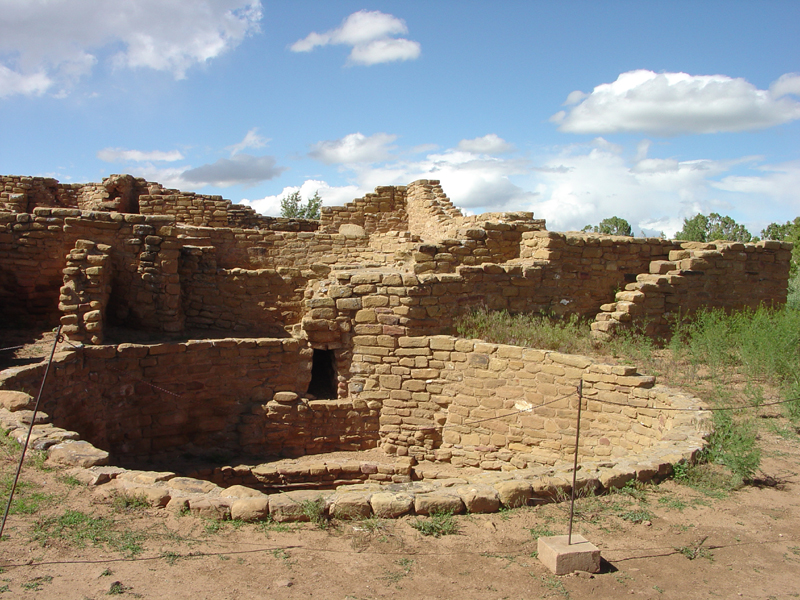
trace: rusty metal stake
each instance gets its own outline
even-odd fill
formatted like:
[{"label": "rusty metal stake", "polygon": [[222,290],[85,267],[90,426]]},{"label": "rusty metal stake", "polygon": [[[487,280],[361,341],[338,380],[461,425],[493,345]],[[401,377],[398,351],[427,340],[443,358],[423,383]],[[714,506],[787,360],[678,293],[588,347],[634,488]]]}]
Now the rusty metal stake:
[{"label": "rusty metal stake", "polygon": [[571,496],[570,511],[568,537],[568,545],[572,545],[572,535],[574,511],[578,457],[580,426],[582,403],[582,378],[578,385],[577,391],[578,395],[578,406],[575,443],[573,470]]}]

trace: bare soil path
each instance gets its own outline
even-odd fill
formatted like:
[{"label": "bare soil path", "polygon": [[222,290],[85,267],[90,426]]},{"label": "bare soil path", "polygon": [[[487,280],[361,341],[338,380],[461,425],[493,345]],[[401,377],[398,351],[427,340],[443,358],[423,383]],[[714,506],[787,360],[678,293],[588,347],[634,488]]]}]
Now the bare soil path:
[{"label": "bare soil path", "polygon": [[[797,437],[764,434],[763,486],[748,486],[716,498],[674,481],[577,501],[575,528],[603,550],[604,571],[597,575],[552,576],[535,557],[536,536],[567,533],[568,503],[523,508],[495,514],[454,516],[458,534],[426,538],[411,526],[416,517],[397,520],[335,521],[326,530],[309,523],[291,525],[219,523],[145,507],[115,505],[53,471],[43,470],[31,462],[24,471],[21,499],[28,499],[29,514],[13,514],[8,521],[6,538],[0,544],[0,597],[93,600],[117,594],[125,597],[224,600],[270,598],[370,599],[375,598],[622,598],[800,598],[800,452]],[[104,521],[97,546],[71,529],[59,531],[54,520],[74,512]],[[9,473],[14,457],[6,450],[3,471]]]}]

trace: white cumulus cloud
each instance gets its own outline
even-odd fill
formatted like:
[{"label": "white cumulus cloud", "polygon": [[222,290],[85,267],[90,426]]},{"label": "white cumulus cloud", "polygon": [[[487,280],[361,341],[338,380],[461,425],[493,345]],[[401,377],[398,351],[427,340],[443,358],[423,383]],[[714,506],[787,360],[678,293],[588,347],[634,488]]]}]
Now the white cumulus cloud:
[{"label": "white cumulus cloud", "polygon": [[639,147],[639,155],[632,161],[626,160],[622,152],[595,143],[568,146],[543,161],[550,170],[538,169],[528,184],[540,194],[531,207],[537,216],[547,219],[548,229],[559,231],[580,229],[587,224],[596,224],[606,217],[618,216],[629,221],[637,235],[641,230],[656,234],[662,230],[669,236],[682,228],[683,218],[711,212],[732,213],[742,223],[752,199],[744,195],[718,193],[718,180],[735,169],[746,168],[758,161],[758,157],[746,157],[724,161],[704,159],[680,160],[673,158],[644,158]]},{"label": "white cumulus cloud", "polygon": [[[747,209],[751,214],[751,219],[758,222],[759,226],[750,232],[755,233],[766,226],[771,221],[784,221],[800,214],[800,197],[797,192],[800,187],[800,159],[779,164],[759,165],[754,175],[728,175],[712,185],[716,189],[735,193],[748,200]],[[765,215],[774,213],[780,209],[786,214],[786,218],[770,217],[765,219]]]},{"label": "white cumulus cloud", "polygon": [[370,65],[388,62],[411,60],[418,58],[421,52],[420,43],[404,38],[393,37],[409,33],[404,21],[392,15],[376,11],[361,10],[348,16],[340,27],[323,33],[312,32],[304,38],[294,43],[290,48],[293,52],[309,52],[315,48],[333,44],[350,46],[352,49],[347,61],[352,64]]},{"label": "white cumulus cloud", "polygon": [[136,162],[153,161],[162,161],[171,162],[183,160],[183,156],[178,150],[173,150],[168,152],[160,151],[152,151],[128,150],[121,148],[106,148],[97,152],[97,158],[105,162],[121,162],[132,161]]},{"label": "white cumulus cloud", "polygon": [[327,164],[341,164],[372,163],[387,160],[391,155],[393,146],[389,146],[398,136],[384,133],[377,133],[369,137],[357,132],[336,140],[320,141],[313,146],[309,156]]},{"label": "white cumulus cloud", "polygon": [[461,140],[457,146],[458,150],[480,154],[487,154],[491,155],[502,154],[512,152],[515,148],[497,135],[492,133],[479,138]]},{"label": "white cumulus cloud", "polygon": [[10,69],[4,65],[0,64],[0,99],[17,94],[30,95],[40,95],[46,92],[50,88],[53,83],[52,79],[44,72],[40,70],[27,73],[21,73]]},{"label": "white cumulus cloud", "polygon": [[257,132],[257,128],[253,128],[248,131],[243,139],[238,143],[225,148],[231,152],[231,157],[246,149],[251,148],[260,148],[265,146],[270,140],[261,136]]},{"label": "white cumulus cloud", "polygon": [[560,131],[574,133],[604,134],[626,132],[647,132],[660,135],[669,135],[741,131],[765,128],[800,119],[800,102],[789,95],[800,95],[800,75],[788,74],[781,77],[767,90],[760,90],[742,78],[733,78],[723,75],[695,76],[684,73],[656,73],[645,69],[623,73],[613,82],[599,85],[588,95],[574,91],[568,96],[567,104],[577,104],[567,111],[560,111],[551,117],[551,121],[558,124]]},{"label": "white cumulus cloud", "polygon": [[46,2],[15,0],[3,0],[0,4],[0,97],[15,94],[36,95],[57,87],[60,96],[78,79],[90,73],[99,60],[108,59],[117,67],[146,68],[169,72],[180,80],[192,66],[204,63],[235,47],[249,34],[257,31],[262,14],[259,0],[129,0],[110,2],[91,0],[50,0]]}]

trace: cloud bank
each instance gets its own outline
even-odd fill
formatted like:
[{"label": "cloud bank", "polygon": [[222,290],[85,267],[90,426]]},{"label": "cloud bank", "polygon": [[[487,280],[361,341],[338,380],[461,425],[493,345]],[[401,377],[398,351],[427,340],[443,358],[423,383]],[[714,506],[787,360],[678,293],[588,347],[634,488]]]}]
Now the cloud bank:
[{"label": "cloud bank", "polygon": [[482,137],[467,140],[465,139],[460,141],[457,147],[461,151],[492,155],[505,154],[514,151],[514,146],[510,144],[495,134],[489,134]]},{"label": "cloud bank", "polygon": [[234,48],[248,35],[257,31],[262,12],[259,0],[129,0],[113,2],[98,2],[94,0],[51,0],[47,2],[7,1],[2,2],[2,34],[0,38],[0,98],[16,95],[38,95],[55,90],[61,96],[79,79],[89,74],[100,60],[107,59],[117,68],[147,68],[171,73],[176,79],[182,79],[191,67],[204,63]]},{"label": "cloud bank", "polygon": [[[384,133],[369,138],[357,133],[316,144],[320,159],[336,165],[349,179],[347,185],[333,186],[319,178],[309,179],[299,187],[287,187],[282,194],[245,202],[266,214],[279,214],[279,198],[299,189],[305,198],[318,190],[326,205],[341,205],[385,185],[405,185],[417,179],[438,179],[453,203],[469,214],[498,211],[528,210],[547,220],[548,228],[555,231],[577,230],[608,217],[619,216],[630,222],[636,234],[658,235],[661,231],[670,236],[682,228],[683,219],[700,213],[719,212],[730,215],[756,233],[771,221],[788,219],[768,214],[800,213],[800,200],[795,192],[800,184],[800,161],[765,165],[762,157],[748,156],[725,160],[649,156],[654,144],[646,138],[623,145],[611,143],[601,137],[582,143],[550,148],[535,159],[514,154],[510,144],[495,134],[461,141],[454,148],[438,151],[431,149],[418,159],[410,159],[419,147],[391,155],[384,151],[385,144],[395,141],[395,136]],[[492,156],[492,152],[506,151],[510,156]]]},{"label": "cloud bank", "polygon": [[313,145],[309,156],[327,164],[345,164],[372,163],[386,160],[390,158],[393,147],[389,145],[396,140],[397,136],[384,133],[377,133],[369,137],[357,132],[336,140],[321,141]]},{"label": "cloud bank", "polygon": [[786,74],[771,85],[769,90],[760,90],[742,78],[733,78],[723,75],[695,76],[684,73],[655,73],[646,69],[621,73],[616,81],[599,85],[589,94],[574,90],[564,103],[575,107],[557,113],[550,118],[562,132],[585,134],[601,134],[643,132],[659,135],[699,134],[762,129],[800,119],[800,103],[789,95],[800,95],[800,74]]},{"label": "cloud bank", "polygon": [[382,63],[417,59],[420,55],[421,49],[419,42],[393,36],[408,34],[408,29],[404,21],[392,15],[376,11],[361,10],[348,16],[338,28],[321,33],[313,32],[304,38],[294,43],[290,48],[293,52],[310,52],[315,48],[334,44],[350,46],[351,50],[347,63],[367,66]]},{"label": "cloud bank", "polygon": [[171,162],[185,159],[179,151],[175,150],[167,152],[159,151],[151,151],[129,150],[121,148],[106,148],[97,152],[97,158],[103,161],[112,163],[134,161],[134,162],[155,161],[162,161]]}]

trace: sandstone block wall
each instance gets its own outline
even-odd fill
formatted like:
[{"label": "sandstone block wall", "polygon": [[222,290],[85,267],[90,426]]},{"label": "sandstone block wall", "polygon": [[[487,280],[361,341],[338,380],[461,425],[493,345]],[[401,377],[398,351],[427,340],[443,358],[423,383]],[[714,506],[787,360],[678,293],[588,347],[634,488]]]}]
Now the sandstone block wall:
[{"label": "sandstone block wall", "polygon": [[34,214],[6,212],[0,212],[0,304],[8,327],[20,327],[40,324],[51,326],[57,323],[60,316],[58,308],[59,289],[62,282],[62,270],[65,265],[65,254],[72,246],[63,236],[64,219],[77,211],[70,209],[35,209]]},{"label": "sandstone block wall", "polygon": [[[534,220],[532,212],[508,212],[486,213],[480,215],[464,216],[460,209],[454,206],[443,190],[438,180],[417,180],[407,186],[408,231],[425,242],[434,243],[440,242],[446,247],[457,245],[457,240],[469,240],[466,248],[475,249],[475,240],[481,248],[477,252],[457,251],[454,264],[479,264],[483,262],[499,262],[520,256],[519,242],[521,238],[516,233],[545,229],[545,220]],[[460,261],[458,257],[470,254],[484,259]],[[512,231],[516,234],[501,233]],[[440,252],[450,252],[444,249]]]},{"label": "sandstone block wall", "polygon": [[604,304],[591,327],[597,336],[607,336],[620,329],[636,326],[655,336],[668,336],[675,322],[704,308],[738,309],[780,305],[786,302],[791,244],[774,241],[765,241],[752,244],[718,241],[710,243],[686,242],[669,252],[668,260],[655,260],[650,263],[648,271],[637,275],[636,281],[626,285],[625,290],[616,294],[615,302]]},{"label": "sandstone block wall", "polygon": [[[149,345],[87,346],[57,355],[43,408],[58,427],[80,432],[82,438],[112,454],[114,460],[131,463],[181,453],[208,455],[220,452],[239,457],[293,457],[316,453],[381,447],[390,454],[492,470],[514,470],[564,462],[574,443],[578,383],[583,381],[584,410],[580,460],[594,462],[646,454],[651,461],[674,453],[673,441],[701,444],[703,412],[697,400],[653,385],[654,378],[636,374],[636,368],[598,364],[584,357],[443,336],[397,336],[393,348],[383,336],[362,340],[386,351],[353,356],[353,373],[350,398],[311,400],[304,392],[311,379],[311,348],[296,339],[223,339]],[[0,388],[36,393],[44,364],[2,373]],[[686,413],[666,411],[661,407],[693,409]],[[374,368],[362,369],[361,361]]]},{"label": "sandstone block wall", "polygon": [[354,200],[342,207],[322,207],[321,212],[320,230],[329,233],[338,233],[342,225],[355,225],[361,227],[367,235],[408,229],[408,219],[406,211],[406,186],[383,186],[376,188],[375,192]]},{"label": "sandstone block wall", "polygon": [[[278,456],[288,457],[342,450],[355,450],[376,447],[379,412],[360,400],[304,400],[311,375],[311,350],[296,339],[223,339],[149,345],[88,346],[57,355],[42,408],[59,427],[78,431],[85,440],[110,452],[116,461],[130,462],[168,453],[204,453],[224,451],[237,455]],[[41,382],[44,364],[1,375],[0,388],[36,393]]]},{"label": "sandstone block wall", "polygon": [[250,207],[242,204],[234,204],[230,201],[219,196],[198,194],[190,192],[181,192],[177,190],[166,190],[157,185],[151,184],[147,192],[137,196],[138,212],[149,215],[167,215],[173,217],[176,222],[201,227],[223,227],[253,229],[263,229],[275,231],[298,231],[309,232],[316,231],[320,225],[316,221],[271,217],[260,214]]},{"label": "sandstone block wall", "polygon": [[103,340],[103,331],[104,317],[111,289],[110,246],[86,240],[78,240],[75,247],[67,256],[67,266],[63,269],[64,283],[60,290],[59,307],[62,313],[61,319],[62,329],[73,341],[84,341],[94,344],[101,344]]},{"label": "sandstone block wall", "polygon": [[139,207],[141,214],[150,215],[168,215],[174,217],[176,221],[199,226],[216,227],[228,227],[228,213],[226,209],[232,204],[220,196],[206,196],[174,190],[166,190],[167,193],[143,195],[139,197]]},{"label": "sandstone block wall", "polygon": [[0,210],[15,213],[31,213],[37,208],[75,208],[86,211],[121,212],[135,214],[173,216],[176,222],[209,227],[237,227],[286,231],[316,231],[320,223],[313,221],[270,217],[259,214],[248,206],[234,203],[219,196],[205,195],[164,188],[160,184],[127,175],[111,175],[99,183],[65,184],[51,178],[18,176],[0,176]]},{"label": "sandstone block wall", "polygon": [[[498,298],[505,308],[520,306],[512,301],[534,302],[538,269],[531,273],[509,272],[497,265],[461,268],[461,274],[430,274],[417,277],[407,273],[333,272],[334,280],[324,281],[306,301],[307,312],[298,334],[306,337],[312,347],[341,349],[349,360],[348,371],[340,371],[348,383],[350,396],[381,405],[381,443],[386,452],[411,455],[420,460],[448,460],[468,456],[473,463],[478,445],[486,455],[498,452],[504,457],[487,459],[509,463],[513,456],[524,454],[518,461],[555,460],[566,437],[564,415],[577,406],[566,400],[532,419],[506,420],[471,431],[461,428],[471,420],[492,416],[521,402],[533,405],[573,391],[583,376],[587,396],[612,390],[617,400],[628,405],[648,396],[653,379],[638,377],[628,368],[610,372],[586,359],[532,350],[502,347],[438,335],[452,325],[453,317],[475,303],[498,306]],[[642,441],[631,434],[624,443],[611,433],[589,446],[598,457],[613,443],[633,452]],[[669,418],[659,422],[657,433],[633,431],[658,440],[671,427]],[[515,430],[529,426],[530,436]],[[517,290],[523,297],[502,295]],[[466,454],[454,446],[470,446]],[[560,419],[544,425],[544,418]],[[599,416],[601,424],[613,417]],[[446,443],[456,449],[448,453]],[[604,412],[618,413],[617,407]],[[612,427],[600,426],[598,432]]]},{"label": "sandstone block wall", "polygon": [[568,456],[574,448],[577,416],[578,386],[582,381],[582,396],[586,403],[582,416],[582,435],[578,460],[617,459],[642,453],[663,441],[672,441],[673,428],[686,426],[695,430],[697,415],[657,410],[659,406],[680,407],[680,396],[653,385],[655,377],[638,375],[635,367],[599,364],[585,357],[540,350],[454,339],[449,363],[445,361],[445,372],[449,383],[443,387],[443,395],[452,398],[443,428],[441,449],[435,452],[436,458],[461,466],[474,466],[490,470],[527,467],[544,464],[552,465]]},{"label": "sandstone block wall", "polygon": [[62,184],[51,178],[20,176],[0,176],[0,211],[7,211],[13,213],[32,213],[35,207],[77,208],[77,198],[84,184]]},{"label": "sandstone block wall", "polygon": [[386,335],[356,336],[350,382],[353,396],[381,404],[380,419],[381,446],[385,451],[424,460],[449,462],[457,466],[473,466],[491,470],[503,470],[555,463],[568,455],[574,441],[577,412],[577,385],[582,379],[586,426],[581,448],[582,459],[618,458],[656,447],[668,454],[671,441],[686,439],[687,429],[699,439],[697,414],[659,411],[658,406],[689,407],[692,400],[654,385],[654,377],[637,375],[635,367],[598,364],[587,358],[539,350],[492,344],[446,336],[391,336]]},{"label": "sandstone block wall", "polygon": [[[179,247],[169,226],[174,221],[160,217],[101,212],[83,212],[77,209],[35,208],[33,214],[0,213],[0,278],[3,282],[3,306],[10,319],[9,326],[50,325],[58,322],[64,309],[74,315],[74,305],[68,297],[60,301],[61,286],[65,282],[63,270],[79,239],[109,247],[102,253],[110,255],[110,260],[101,266],[110,272],[111,292],[108,302],[115,308],[108,316],[113,320],[139,326],[175,331],[183,329],[177,271]],[[78,333],[77,325],[70,320],[65,326],[67,333]],[[75,272],[68,271],[66,275],[68,282]]]},{"label": "sandstone block wall", "polygon": [[438,180],[417,180],[407,186],[407,196],[408,230],[425,241],[436,241],[451,237],[452,229],[454,221],[463,216],[461,210],[454,206],[443,190]]},{"label": "sandstone block wall", "polygon": [[536,225],[529,223],[512,223],[484,221],[470,227],[460,228],[456,231],[459,239],[446,238],[436,243],[428,243],[417,246],[413,254],[413,269],[414,273],[439,272],[453,272],[459,265],[478,265],[486,263],[504,263],[520,257],[520,243],[524,233],[536,230]]},{"label": "sandstone block wall", "polygon": [[235,331],[274,337],[287,337],[285,327],[299,322],[302,312],[302,301],[309,278],[307,272],[304,277],[298,269],[283,267],[276,269],[221,269],[217,267],[214,247],[201,247],[183,246],[180,271],[181,291],[185,324],[188,329],[211,329]]},{"label": "sandstone block wall", "polygon": [[284,267],[324,269],[336,264],[384,264],[394,255],[370,248],[369,237],[358,235],[227,228],[186,227],[180,226],[177,237],[184,245],[215,247],[216,260],[220,268],[273,268]]},{"label": "sandstone block wall", "polygon": [[[751,306],[767,298],[784,301],[789,256],[783,246],[743,246],[716,256],[673,258],[670,253],[686,251],[676,241],[545,232],[529,213],[501,213],[471,217],[458,215],[436,181],[421,180],[404,187],[383,187],[343,208],[326,210],[321,231],[302,231],[310,222],[282,220],[260,221],[252,228],[185,225],[179,220],[219,223],[250,219],[247,206],[234,210],[229,201],[163,189],[159,184],[115,174],[99,184],[61,186],[55,180],[8,178],[6,198],[23,189],[29,204],[65,201],[98,209],[90,211],[39,206],[29,213],[0,212],[0,299],[14,323],[54,323],[60,318],[58,289],[67,257],[79,239],[108,246],[108,264],[103,266],[111,289],[108,297],[88,301],[108,303],[106,307],[79,310],[103,318],[89,327],[99,331],[108,323],[178,334],[188,328],[244,330],[258,326],[264,335],[279,335],[279,329],[298,325],[310,309],[301,303],[302,295],[327,296],[316,283],[331,279],[335,285],[352,270],[400,270],[405,295],[394,304],[377,306],[410,323],[412,333],[451,333],[452,319],[464,310],[480,306],[517,312],[593,315],[605,304],[609,316],[599,317],[596,329],[601,333],[641,312],[637,301],[623,300],[613,307],[614,293],[627,285],[639,286],[626,292],[642,292],[648,286],[670,291],[663,278],[677,261],[714,259],[713,268],[681,267],[693,278],[690,285],[674,280],[680,292],[658,299],[651,293],[644,311],[648,320],[668,319],[673,306]],[[326,330],[312,318],[317,343],[340,343],[339,326]],[[93,336],[77,331],[75,308],[63,309],[68,333],[89,341]],[[410,230],[409,219],[427,236],[455,230],[455,237],[425,243]],[[149,215],[113,212],[114,208],[146,211],[155,210],[157,198],[165,214]],[[758,257],[756,263],[730,258],[735,254]],[[61,306],[78,306],[68,298]],[[725,287],[723,280],[741,282]],[[719,250],[694,248],[699,253]]]}]

